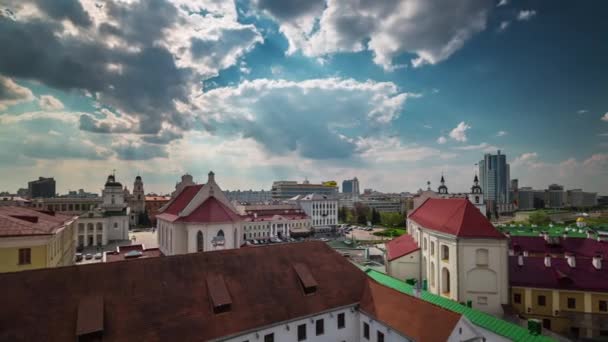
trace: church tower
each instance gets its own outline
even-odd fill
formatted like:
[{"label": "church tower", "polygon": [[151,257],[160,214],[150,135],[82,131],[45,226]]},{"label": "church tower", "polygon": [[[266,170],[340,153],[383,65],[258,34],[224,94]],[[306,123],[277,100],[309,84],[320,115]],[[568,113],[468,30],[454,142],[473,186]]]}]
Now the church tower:
[{"label": "church tower", "polygon": [[142,178],[138,175],[135,179],[133,186],[133,190],[129,203],[131,211],[130,218],[130,224],[133,226],[143,223],[144,222],[140,222],[140,214],[145,213],[145,197]]},{"label": "church tower", "polygon": [[443,174],[442,174],[440,182],[441,184],[438,188],[438,193],[441,195],[448,195],[448,189],[446,185],[445,184],[445,180]]},{"label": "church tower", "polygon": [[474,178],[474,184],[471,189],[471,191],[468,195],[468,197],[469,201],[475,205],[481,212],[485,217],[486,213],[486,208],[483,194],[483,190],[479,184],[479,180],[477,174],[476,174]]}]

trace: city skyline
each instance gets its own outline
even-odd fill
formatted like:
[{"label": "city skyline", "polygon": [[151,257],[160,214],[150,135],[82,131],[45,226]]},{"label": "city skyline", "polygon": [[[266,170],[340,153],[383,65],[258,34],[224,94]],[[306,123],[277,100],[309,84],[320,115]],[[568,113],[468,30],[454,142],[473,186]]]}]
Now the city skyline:
[{"label": "city skyline", "polygon": [[466,0],[456,9],[443,2],[410,0],[401,2],[379,1],[370,4],[310,1],[307,6],[262,0],[229,2],[205,1],[102,2],[73,0],[58,12],[55,2],[7,1],[0,10],[0,86],[0,189],[13,192],[40,176],[55,178],[59,194],[80,188],[97,193],[114,168],[118,179],[131,190],[136,175],[142,175],[147,192],[168,193],[183,173],[193,174],[195,181],[203,182],[209,170],[215,171],[222,189],[269,189],[275,180],[337,181],[358,177],[362,188],[393,192],[424,190],[428,180],[436,190],[442,172],[451,193],[469,191],[480,159],[500,149],[511,166],[510,177],[519,179],[519,186],[544,189],[552,183],[608,195],[608,105],[606,97],[608,47],[604,43],[608,25],[601,15],[608,7],[605,3],[481,1]]}]

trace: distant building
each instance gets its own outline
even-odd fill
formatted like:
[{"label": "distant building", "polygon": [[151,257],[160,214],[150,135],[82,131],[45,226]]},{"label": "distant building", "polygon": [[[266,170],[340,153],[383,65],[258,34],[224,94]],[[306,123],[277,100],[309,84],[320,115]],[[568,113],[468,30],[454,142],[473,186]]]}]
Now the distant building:
[{"label": "distant building", "polygon": [[468,196],[469,201],[475,205],[480,211],[485,217],[486,215],[486,207],[483,195],[483,190],[479,184],[479,180],[477,175],[475,175],[473,183],[474,183]]},{"label": "distant building", "polygon": [[144,189],[142,178],[138,175],[135,179],[133,187],[133,193],[131,194],[126,185],[124,188],[124,193],[125,199],[130,209],[130,215],[129,220],[130,226],[135,226],[149,222],[141,222],[147,220],[146,211],[146,205]]},{"label": "distant building", "polygon": [[497,154],[485,154],[484,159],[479,162],[479,171],[480,181],[489,210],[493,212],[497,211],[496,207],[501,204],[511,204],[511,199],[509,198],[510,178],[510,169],[509,165],[506,161],[506,155],[502,154],[500,150],[498,150]]},{"label": "distant building", "polygon": [[114,174],[108,176],[102,194],[102,202],[99,206],[80,215],[77,221],[77,231],[74,236],[78,247],[97,246],[105,245],[112,241],[128,240],[129,220],[129,211],[127,201],[126,203],[122,184],[117,181]]},{"label": "distant building", "polygon": [[566,194],[564,191],[564,187],[560,185],[556,184],[551,184],[546,191],[545,202],[546,207],[554,209],[562,208],[566,206]]},{"label": "distant building", "polygon": [[79,215],[86,212],[100,207],[103,202],[103,198],[99,197],[69,197],[40,198],[32,199],[31,204],[32,207],[39,210],[43,210],[52,211],[67,215]]},{"label": "distant building", "polygon": [[342,183],[342,193],[347,194],[349,194],[353,196],[358,196],[360,193],[359,186],[359,182],[356,176],[352,179],[348,180],[344,180]]},{"label": "distant building", "polygon": [[338,193],[338,187],[331,182],[327,182],[320,184],[311,184],[307,179],[302,183],[297,183],[297,181],[275,181],[272,186],[271,193],[273,199],[282,200],[287,200],[296,196],[300,195],[304,196],[313,193],[329,196],[336,196]]},{"label": "distant building", "polygon": [[567,190],[566,195],[566,199],[569,207],[582,208],[587,208],[594,207],[598,205],[598,198],[597,193],[589,192],[585,192],[580,189],[570,189],[572,190]]},{"label": "distant building", "polygon": [[156,227],[156,216],[159,212],[160,208],[167,204],[171,200],[171,196],[165,196],[145,195],[145,206],[148,217],[149,223],[150,221],[151,226]]},{"label": "distant building", "polygon": [[18,196],[8,195],[0,195],[0,206],[10,206],[29,207],[31,203],[31,201],[29,200]]},{"label": "distant building", "polygon": [[290,237],[292,232],[305,233],[310,233],[312,228],[311,219],[297,204],[259,204],[255,205],[237,205],[236,208],[244,221],[243,228],[243,240],[246,240],[278,238],[282,239]]},{"label": "distant building", "polygon": [[29,270],[41,268],[65,266],[73,264],[75,250],[74,245],[74,222],[77,217],[57,214],[50,212],[43,212],[24,207],[6,206],[0,206],[0,272],[11,272]]},{"label": "distant building", "polygon": [[240,203],[260,203],[269,202],[272,200],[272,196],[271,191],[263,190],[258,191],[250,190],[237,190],[233,191],[224,191],[224,192],[230,201],[234,201]]},{"label": "distant building", "polygon": [[147,248],[142,244],[138,244],[134,245],[129,245],[117,246],[115,251],[105,252],[103,258],[103,262],[112,262],[128,260],[150,258],[163,256],[159,248]]},{"label": "distant building", "polygon": [[171,197],[174,197],[184,189],[185,187],[196,184],[193,180],[193,176],[189,174],[185,174],[181,176],[181,181],[175,184],[175,190],[172,192]]},{"label": "distant building", "polygon": [[78,198],[97,198],[100,196],[96,193],[93,193],[84,191],[84,189],[80,189],[77,191],[68,191],[68,194],[64,195],[57,196],[57,197]]},{"label": "distant building", "polygon": [[31,198],[47,198],[56,196],[56,184],[54,178],[38,177],[40,179],[28,182],[28,192]]},{"label": "distant building", "polygon": [[312,220],[312,226],[315,232],[327,232],[335,229],[338,223],[338,201],[336,197],[318,194],[310,194],[306,195],[299,195],[292,198],[287,202],[291,203],[298,204],[302,209]]}]

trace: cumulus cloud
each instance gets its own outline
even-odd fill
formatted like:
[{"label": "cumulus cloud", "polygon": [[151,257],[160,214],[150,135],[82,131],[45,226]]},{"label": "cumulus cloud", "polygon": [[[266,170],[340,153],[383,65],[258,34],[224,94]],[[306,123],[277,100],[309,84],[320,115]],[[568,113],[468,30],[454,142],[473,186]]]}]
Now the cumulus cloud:
[{"label": "cumulus cloud", "polygon": [[449,134],[450,138],[459,142],[466,142],[467,138],[466,131],[470,129],[471,127],[463,121],[458,124],[455,128],[451,130]]},{"label": "cumulus cloud", "polygon": [[502,21],[499,26],[498,29],[499,32],[503,32],[504,31],[509,27],[510,23],[509,21]]},{"label": "cumulus cloud", "polygon": [[379,1],[317,0],[295,2],[283,1],[258,0],[254,2],[258,9],[274,18],[279,23],[281,32],[287,37],[289,44],[288,54],[300,50],[307,56],[317,57],[340,52],[356,52],[370,49],[374,55],[374,62],[387,70],[392,70],[399,66],[393,65],[393,59],[404,52],[417,55],[411,62],[415,67],[427,64],[435,64],[446,59],[459,49],[475,34],[485,29],[488,15],[492,6],[491,2],[483,0],[467,0],[452,4],[439,0],[408,0],[404,1],[384,0]]},{"label": "cumulus cloud", "polygon": [[98,133],[127,133],[133,131],[138,124],[136,120],[128,116],[114,113],[106,108],[102,108],[101,110],[95,113],[95,116],[87,113],[80,116],[80,130]]},{"label": "cumulus cloud", "polygon": [[497,3],[497,7],[505,6],[510,2],[507,0],[500,0],[498,4]]},{"label": "cumulus cloud", "polygon": [[469,145],[453,147],[455,148],[453,149],[467,151],[472,151],[479,150],[485,152],[493,152],[499,149],[498,147],[489,144],[485,142],[483,142],[477,145]]},{"label": "cumulus cloud", "polygon": [[501,130],[502,131],[498,131],[496,135],[498,137],[502,137],[507,135],[508,133],[508,132]]},{"label": "cumulus cloud", "polygon": [[64,106],[62,102],[58,99],[50,95],[42,95],[39,99],[39,105],[41,109],[51,111],[60,110],[64,108]]},{"label": "cumulus cloud", "polygon": [[346,158],[351,156],[356,147],[353,137],[343,132],[342,127],[355,127],[361,130],[369,129],[373,133],[400,116],[403,111],[407,99],[416,97],[420,95],[400,91],[394,83],[369,81],[361,82],[351,79],[330,78],[326,79],[313,79],[297,82],[293,81],[261,79],[246,81],[234,87],[216,88],[193,98],[193,102],[197,107],[197,119],[213,129],[215,134],[238,134],[255,139],[268,150],[277,153],[296,151],[306,158],[324,159],[331,158]]},{"label": "cumulus cloud", "polygon": [[522,10],[518,13],[517,18],[517,20],[522,21],[527,21],[531,19],[537,14],[535,10]]},{"label": "cumulus cloud", "polygon": [[19,85],[9,78],[4,76],[0,75],[0,111],[4,110],[10,106],[23,102],[32,100],[34,98],[33,94],[30,89]]},{"label": "cumulus cloud", "polygon": [[441,136],[437,139],[437,143],[440,144],[445,144],[447,142],[447,138],[443,136]]},{"label": "cumulus cloud", "polygon": [[588,110],[584,109],[580,109],[582,110],[579,110],[578,109],[577,114],[584,114],[588,112]]},{"label": "cumulus cloud", "polygon": [[608,112],[607,112],[602,116],[601,120],[607,122],[608,122]]},{"label": "cumulus cloud", "polygon": [[125,160],[147,160],[155,158],[168,158],[168,153],[165,147],[161,147],[157,145],[147,144],[145,143],[129,142],[127,143],[123,143],[112,146],[113,151],[115,151],[118,159]]},{"label": "cumulus cloud", "polygon": [[442,154],[439,150],[432,148],[413,144],[409,145],[403,144],[397,137],[383,137],[381,138],[376,137],[372,138],[361,138],[356,141],[356,149],[358,154],[363,158],[372,162],[406,162],[417,161],[434,157],[450,158],[454,156],[453,154]]}]

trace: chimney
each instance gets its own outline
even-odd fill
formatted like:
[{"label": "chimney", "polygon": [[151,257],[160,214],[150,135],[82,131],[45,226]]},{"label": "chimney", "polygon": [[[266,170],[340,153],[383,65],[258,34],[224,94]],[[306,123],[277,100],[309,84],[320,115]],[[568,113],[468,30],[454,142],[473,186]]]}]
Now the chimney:
[{"label": "chimney", "polygon": [[214,176],[214,172],[212,171],[211,170],[208,174],[208,183],[215,183]]},{"label": "chimney", "polygon": [[573,253],[567,253],[566,252],[565,257],[567,260],[568,265],[572,268],[575,268],[576,266],[576,261],[575,257]]},{"label": "chimney", "polygon": [[597,254],[593,257],[592,262],[592,263],[595,269],[597,270],[601,270],[602,268],[602,260],[603,258],[601,254]]},{"label": "chimney", "polygon": [[523,266],[524,264],[524,256],[521,254],[518,255],[518,261],[517,259],[518,266]]},{"label": "chimney", "polygon": [[545,267],[551,267],[551,256],[550,254],[546,254],[544,258],[544,261]]}]

